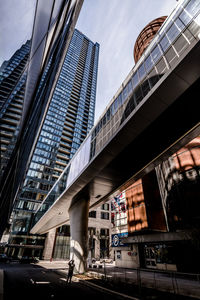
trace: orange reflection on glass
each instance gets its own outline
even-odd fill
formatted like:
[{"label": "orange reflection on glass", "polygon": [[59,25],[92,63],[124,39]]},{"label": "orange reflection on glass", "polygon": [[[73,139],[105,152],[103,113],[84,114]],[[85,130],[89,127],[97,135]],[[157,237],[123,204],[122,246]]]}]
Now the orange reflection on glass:
[{"label": "orange reflection on glass", "polygon": [[194,139],[193,140],[183,147],[173,156],[176,169],[181,171],[185,171],[200,165],[200,137],[198,137]]},{"label": "orange reflection on glass", "polygon": [[128,232],[132,232],[147,228],[148,226],[147,218],[146,209],[144,201],[144,196],[142,184],[142,180],[140,179],[137,181],[132,185],[130,187],[126,192],[127,209],[128,227]]}]

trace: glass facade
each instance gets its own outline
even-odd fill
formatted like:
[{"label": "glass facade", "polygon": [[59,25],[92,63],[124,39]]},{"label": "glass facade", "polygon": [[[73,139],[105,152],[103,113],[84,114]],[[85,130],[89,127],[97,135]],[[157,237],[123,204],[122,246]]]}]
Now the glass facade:
[{"label": "glass facade", "polygon": [[169,230],[181,230],[185,228],[199,227],[199,208],[200,188],[200,136],[198,136],[180,149],[166,160],[161,163],[156,169],[160,192],[162,200],[163,206],[165,208],[166,218]]},{"label": "glass facade", "polygon": [[[19,127],[17,131],[15,143],[11,142],[9,145],[11,156],[8,162],[5,166],[1,182],[2,190],[0,202],[1,203],[0,216],[0,235],[1,237],[5,229],[9,227],[10,223],[9,219],[13,206],[22,183],[30,161],[35,143],[41,128],[46,109],[49,104],[65,58],[74,29],[83,1],[84,0],[66,0],[62,1],[58,0],[50,0],[47,5],[42,0],[38,0],[34,6],[33,4],[30,13],[29,24],[32,24],[31,47],[26,69],[27,75],[23,100],[23,107]],[[41,78],[45,79],[42,83]],[[4,63],[3,68],[5,67],[6,63]],[[53,63],[49,64],[50,60]],[[27,30],[23,31],[24,34]],[[22,20],[20,19],[20,25]]]},{"label": "glass facade", "polygon": [[55,244],[53,251],[52,256],[54,259],[69,259],[70,255],[70,229],[69,225],[65,225],[63,226],[58,228],[57,230]]},{"label": "glass facade", "polygon": [[8,61],[4,61],[0,69],[0,119],[1,117],[0,135],[1,167],[1,176],[3,175],[4,169],[7,164],[10,157],[16,141],[17,132],[21,117],[22,113],[24,94],[25,92],[26,72],[24,72],[26,68],[30,50],[30,40],[28,40],[21,48],[16,51],[12,57]]},{"label": "glass facade", "polygon": [[[83,141],[93,125],[96,93],[96,88],[98,64],[99,44],[95,44],[79,31],[75,29],[53,94],[46,111],[30,162],[24,182],[20,192],[18,195],[13,214],[13,221],[12,234],[23,234],[29,232],[33,214],[44,199],[55,182],[59,177]],[[48,207],[44,203],[43,208]]]},{"label": "glass facade", "polygon": [[[123,83],[117,94],[113,98],[110,104],[91,132],[87,137],[78,151],[70,163],[65,169],[62,174],[49,193],[40,209],[35,216],[35,224],[46,211],[62,194],[73,182],[81,173],[87,164],[95,158],[104,146],[123,125],[129,116],[134,114],[145,99],[159,81],[163,75],[171,72],[175,62],[180,61],[185,50],[189,51],[199,40],[198,36],[200,32],[200,24],[199,20],[200,4],[198,0],[186,0],[180,2],[170,16],[166,20],[148,47],[138,61]],[[79,157],[85,157],[84,165]],[[74,166],[76,166],[76,171],[74,171]],[[90,155],[87,154],[90,150]]]},{"label": "glass facade", "polygon": [[[126,260],[123,255],[127,249],[122,249],[121,247],[129,247],[128,256],[133,251],[134,247],[138,247],[140,267],[158,269],[171,271],[194,272],[199,272],[199,226],[200,220],[199,216],[200,182],[200,137],[198,136],[161,163],[153,170],[149,172],[132,184],[122,193],[112,199],[111,206],[112,238],[112,247],[120,247],[116,251],[116,263],[119,264],[119,260],[126,266]],[[183,234],[181,238],[177,236],[179,233]],[[130,261],[128,267],[132,268]],[[182,250],[187,248],[187,252]],[[164,233],[165,239],[163,237]]]},{"label": "glass facade", "polygon": [[188,1],[182,1],[167,19],[143,54],[122,85],[121,90],[114,97],[110,106],[97,124],[92,132],[92,138],[90,159],[92,159],[112,137],[113,135],[126,120],[137,108],[140,103],[151,90],[164,74],[168,72],[180,58],[183,52],[190,47],[195,40],[198,41],[198,35],[200,31],[199,13],[200,7],[199,1],[194,0]]}]

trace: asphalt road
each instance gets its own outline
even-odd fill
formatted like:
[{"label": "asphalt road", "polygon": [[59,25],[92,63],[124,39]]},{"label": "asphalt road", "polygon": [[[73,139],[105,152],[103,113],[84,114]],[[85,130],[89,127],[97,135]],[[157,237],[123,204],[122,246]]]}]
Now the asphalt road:
[{"label": "asphalt road", "polygon": [[116,295],[111,295],[103,291],[98,290],[90,287],[82,283],[74,281],[70,284],[66,284],[66,280],[64,276],[58,274],[53,270],[44,268],[40,266],[35,265],[11,264],[0,264],[0,268],[4,269],[4,300],[12,300],[16,299],[25,300],[48,300],[46,299],[57,300],[68,299],[73,300],[78,299],[97,300],[120,299],[122,298]]},{"label": "asphalt road", "polygon": [[[86,276],[74,276],[72,284],[67,284],[66,282],[67,266],[68,268],[67,262],[48,262],[42,261],[35,265],[31,264],[22,264],[16,263],[0,264],[0,270],[4,268],[4,285],[3,289],[4,294],[3,300],[12,300],[16,299],[25,300],[29,300],[66,299],[72,300],[86,298],[90,300],[126,299],[118,294],[123,293],[131,296],[129,299],[141,298],[139,289],[130,283],[138,281],[137,275],[135,270],[116,268],[107,266],[106,271],[107,277],[112,277],[114,280],[114,285],[110,286],[100,280],[94,281],[99,272],[104,273],[104,269],[95,269],[96,272],[92,271],[88,272]],[[140,274],[142,287],[150,287],[150,289],[142,291],[142,294],[145,299],[158,299],[160,300],[179,299],[183,300],[190,299],[191,295],[195,295],[195,298],[200,299],[199,288],[200,290],[200,284],[198,280],[190,280],[186,278],[172,278],[167,274],[163,273],[163,274],[153,272],[141,271]],[[118,293],[112,293],[102,290],[102,287],[110,289],[110,288]],[[165,292],[165,294],[153,291],[155,288]],[[95,273],[95,277],[88,277],[89,273]],[[99,284],[101,288],[97,288],[94,284]],[[124,286],[123,282],[130,284]],[[169,294],[171,288],[175,289]],[[121,283],[119,280],[124,279]],[[1,290],[0,292],[0,300],[1,298]]]}]

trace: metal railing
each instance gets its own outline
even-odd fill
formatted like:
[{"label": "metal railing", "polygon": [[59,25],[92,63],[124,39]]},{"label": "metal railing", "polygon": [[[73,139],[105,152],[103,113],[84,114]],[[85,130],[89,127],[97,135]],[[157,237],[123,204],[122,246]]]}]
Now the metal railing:
[{"label": "metal railing", "polygon": [[105,281],[113,285],[127,285],[127,290],[134,287],[138,294],[142,296],[146,289],[150,289],[156,291],[168,293],[179,296],[193,297],[199,299],[200,299],[200,274],[194,273],[186,273],[171,271],[167,271],[148,269],[142,269],[140,268],[132,269],[113,267],[103,263],[102,268],[89,268],[88,275],[93,278]]}]

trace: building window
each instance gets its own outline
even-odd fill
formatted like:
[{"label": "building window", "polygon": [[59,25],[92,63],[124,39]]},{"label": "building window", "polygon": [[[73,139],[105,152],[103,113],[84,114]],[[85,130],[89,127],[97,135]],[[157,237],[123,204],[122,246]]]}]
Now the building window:
[{"label": "building window", "polygon": [[24,205],[24,201],[22,201],[20,200],[17,205],[17,209],[18,208],[22,209]]},{"label": "building window", "polygon": [[109,236],[109,229],[107,228],[101,228],[100,231],[100,235],[103,236]]},{"label": "building window", "polygon": [[88,227],[88,230],[89,236],[96,235],[96,228],[92,227]]},{"label": "building window", "polygon": [[104,219],[109,220],[109,213],[107,212],[101,212],[101,219]]},{"label": "building window", "polygon": [[117,250],[116,253],[116,255],[117,259],[121,259],[121,250]]},{"label": "building window", "polygon": [[102,205],[101,208],[102,210],[106,210],[109,211],[109,205],[110,204],[106,203]]},{"label": "building window", "polygon": [[64,225],[60,227],[57,229],[57,236],[70,236],[70,226],[68,225]]},{"label": "building window", "polygon": [[92,218],[96,218],[96,211],[93,211],[89,212],[89,217]]}]

